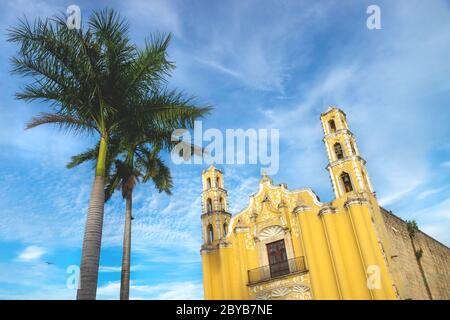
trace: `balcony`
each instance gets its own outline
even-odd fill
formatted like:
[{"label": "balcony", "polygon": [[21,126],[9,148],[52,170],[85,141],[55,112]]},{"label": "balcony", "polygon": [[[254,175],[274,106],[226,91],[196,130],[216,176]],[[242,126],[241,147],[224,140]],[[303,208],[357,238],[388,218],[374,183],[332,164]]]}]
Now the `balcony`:
[{"label": "balcony", "polygon": [[300,257],[297,257],[286,261],[249,270],[248,271],[249,286],[257,283],[279,278],[284,276],[301,273],[304,273],[308,271],[305,261],[304,256]]}]

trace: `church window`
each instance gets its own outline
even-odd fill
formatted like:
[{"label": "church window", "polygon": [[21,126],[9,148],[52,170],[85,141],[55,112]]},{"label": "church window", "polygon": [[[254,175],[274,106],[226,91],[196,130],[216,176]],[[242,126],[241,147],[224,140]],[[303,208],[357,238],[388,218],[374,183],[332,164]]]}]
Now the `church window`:
[{"label": "church window", "polygon": [[219,189],[220,185],[220,179],[218,176],[216,179],[216,187],[218,187]]},{"label": "church window", "polygon": [[226,237],[226,235],[228,232],[228,225],[229,224],[225,223],[223,225],[223,237]]},{"label": "church window", "polygon": [[209,197],[207,200],[207,212],[210,213],[213,211],[212,208],[212,201]]},{"label": "church window", "polygon": [[334,145],[334,149],[336,156],[338,160],[344,158],[344,155],[342,147],[340,143],[335,143]]},{"label": "church window", "polygon": [[331,120],[327,123],[329,123],[330,132],[333,133],[337,132],[336,131],[336,127],[335,122],[334,120]]},{"label": "church window", "polygon": [[351,180],[349,174],[345,172],[344,171],[341,175],[341,179],[344,186],[345,192],[349,192],[353,191],[353,188]]},{"label": "church window", "polygon": [[209,178],[207,178],[207,189],[210,189],[211,187],[211,179]]},{"label": "church window", "polygon": [[208,243],[212,243],[214,240],[214,234],[213,227],[210,223],[208,226]]},{"label": "church window", "polygon": [[219,203],[219,210],[222,211],[224,210],[223,199],[224,198],[220,198]]},{"label": "church window", "polygon": [[284,239],[270,243],[266,244],[268,256],[269,266],[271,277],[276,277],[284,275],[289,274],[289,267]]}]

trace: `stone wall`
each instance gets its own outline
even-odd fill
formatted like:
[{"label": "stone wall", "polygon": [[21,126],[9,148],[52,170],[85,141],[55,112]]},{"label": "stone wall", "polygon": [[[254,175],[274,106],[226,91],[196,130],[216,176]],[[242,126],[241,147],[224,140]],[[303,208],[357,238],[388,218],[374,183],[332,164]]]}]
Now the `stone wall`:
[{"label": "stone wall", "polygon": [[417,233],[414,239],[414,243],[416,250],[422,250],[422,256],[420,260],[423,270],[423,274],[416,258],[413,247],[407,228],[407,223],[390,212],[382,209],[383,217],[385,221],[389,236],[391,240],[393,252],[393,262],[403,278],[403,282],[405,294],[405,299],[430,299],[430,295],[427,290],[426,281],[430,290],[432,299],[443,299],[450,300],[450,249],[444,245],[421,231]]}]

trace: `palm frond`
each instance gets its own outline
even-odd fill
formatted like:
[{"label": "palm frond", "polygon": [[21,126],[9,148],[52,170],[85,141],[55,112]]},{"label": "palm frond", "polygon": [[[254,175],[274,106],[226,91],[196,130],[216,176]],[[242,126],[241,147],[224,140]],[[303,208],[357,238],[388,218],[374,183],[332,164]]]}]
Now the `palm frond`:
[{"label": "palm frond", "polygon": [[142,181],[145,183],[151,180],[154,182],[155,186],[159,192],[166,192],[167,194],[171,194],[171,190],[173,186],[172,176],[171,178],[170,170],[164,163],[159,156],[159,147],[157,146],[150,148],[144,146],[140,146],[139,151],[136,162],[136,166],[141,173],[142,177]]},{"label": "palm frond", "polygon": [[90,149],[77,155],[71,157],[71,161],[67,164],[66,163],[66,168],[71,169],[79,165],[88,161],[90,161],[95,162],[97,158],[98,154],[99,145],[98,143],[96,148]]},{"label": "palm frond", "polygon": [[140,118],[142,127],[150,126],[162,128],[178,129],[183,128],[192,128],[195,120],[209,114],[212,110],[211,106],[198,107],[193,97],[187,97],[181,92],[174,90],[169,91],[164,89],[153,93],[150,97],[146,98],[139,107]]},{"label": "palm frond", "polygon": [[171,34],[166,35],[160,34],[154,34],[146,41],[144,49],[138,50],[138,54],[132,65],[130,79],[129,87],[136,87],[140,89],[144,92],[147,92],[156,88],[159,83],[166,82],[166,78],[170,76],[170,72],[175,68],[174,62],[167,60],[167,49],[171,39]]},{"label": "palm frond", "polygon": [[173,187],[173,181],[171,176],[170,169],[159,159],[156,160],[156,161],[158,165],[158,170],[156,174],[152,179],[155,185],[159,192],[164,192],[170,195],[172,194],[171,190]]},{"label": "palm frond", "polygon": [[88,123],[83,119],[79,119],[69,115],[57,114],[45,113],[41,113],[37,116],[32,118],[27,124],[25,129],[30,129],[39,126],[43,124],[52,124],[57,125],[60,129],[70,131],[77,133],[84,132],[91,132],[97,129],[96,127],[89,123]]}]

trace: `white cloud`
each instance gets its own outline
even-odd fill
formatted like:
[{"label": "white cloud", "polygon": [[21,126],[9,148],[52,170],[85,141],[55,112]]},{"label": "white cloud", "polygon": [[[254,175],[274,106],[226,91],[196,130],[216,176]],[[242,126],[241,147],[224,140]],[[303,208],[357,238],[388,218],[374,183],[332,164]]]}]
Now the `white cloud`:
[{"label": "white cloud", "polygon": [[238,213],[249,205],[250,201],[250,196],[258,191],[260,178],[258,175],[252,176],[246,175],[238,168],[234,168],[231,166],[227,166],[225,170],[224,182],[227,184],[225,186],[228,190],[228,198],[229,212],[233,214]]},{"label": "white cloud", "polygon": [[450,224],[450,200],[447,194],[445,194],[442,200],[432,201],[426,206],[418,210],[413,210],[409,213],[405,215],[405,218],[410,220],[413,219],[417,221],[419,228],[437,240],[449,246],[450,244],[450,233],[448,232]]},{"label": "white cloud", "polygon": [[[110,273],[114,273],[121,272],[122,268],[121,266],[99,266],[99,272]],[[146,267],[142,265],[133,265],[130,267],[130,271],[140,271],[144,269]]]},{"label": "white cloud", "polygon": [[119,266],[115,267],[117,266],[99,266],[99,272],[107,272],[105,273],[114,272],[114,273],[117,272],[121,272],[121,269],[123,269]]},{"label": "white cloud", "polygon": [[420,226],[420,230],[421,230],[435,239],[447,245],[448,247],[450,244],[450,235],[449,231],[448,224],[442,223],[443,222],[438,222],[436,223],[428,223],[422,226]]},{"label": "white cloud", "polygon": [[[33,169],[27,170],[27,175],[23,176],[19,171],[13,170],[8,182],[0,185],[1,192],[8,193],[9,197],[0,197],[0,204],[5,209],[0,211],[2,222],[0,226],[0,237],[4,240],[28,242],[31,238],[35,244],[54,247],[77,246],[81,245],[89,196],[90,184],[90,170],[77,169],[71,172],[66,169],[44,162],[34,162]],[[23,166],[24,160],[20,159],[20,165]]]},{"label": "white cloud", "polygon": [[195,60],[201,63],[211,67],[225,74],[229,75],[238,79],[242,79],[243,77],[244,76],[240,73],[236,71],[226,67],[220,64],[215,61],[211,61],[198,58],[195,58]]},{"label": "white cloud", "polygon": [[38,260],[29,261],[26,265],[17,259],[6,263],[0,262],[0,299],[44,299],[49,300],[74,299],[76,295],[76,291],[68,288],[66,284],[67,278],[67,274],[65,269],[59,267],[55,264],[50,265]]},{"label": "white cloud", "polygon": [[46,250],[42,247],[31,245],[26,248],[18,255],[17,259],[20,261],[28,262],[40,259],[46,252]]},{"label": "white cloud", "polygon": [[16,22],[19,17],[25,16],[30,19],[34,19],[35,17],[39,17],[43,18],[50,17],[57,14],[62,11],[65,11],[67,7],[63,4],[59,4],[53,0],[8,0],[1,3],[4,8],[0,14],[1,19],[2,23],[8,23]]},{"label": "white cloud", "polygon": [[417,197],[418,200],[422,200],[430,196],[438,194],[442,192],[448,188],[448,186],[444,186],[442,187],[430,189],[420,192],[418,196]]},{"label": "white cloud", "polygon": [[430,219],[427,221],[433,221],[433,219],[440,219],[442,223],[442,219],[447,220],[446,222],[449,223],[450,221],[450,198],[446,197],[442,201],[433,202],[425,208],[421,208],[420,210],[416,210],[412,212],[411,217],[414,218],[421,218]]},{"label": "white cloud", "polygon": [[[6,209],[0,211],[0,239],[12,241],[28,241],[32,238],[35,244],[49,244],[53,247],[77,247],[81,245],[89,199],[92,178],[90,166],[69,170],[62,168],[56,169],[54,164],[50,165],[38,161],[25,178],[18,172],[11,172],[0,186],[0,206]],[[199,194],[201,190],[201,179],[192,179],[190,174],[179,175],[174,173],[174,188],[172,196],[156,193],[151,184],[139,185],[136,189],[134,205],[134,218],[132,227],[133,237],[133,249],[163,246],[181,246],[191,252],[197,252],[201,239],[199,228],[200,224],[199,213],[201,209]],[[104,231],[102,241],[104,247],[120,247],[123,241],[124,205],[120,195],[116,195],[105,207]],[[21,202],[16,201],[14,195],[20,195]],[[41,198],[45,197],[46,201],[42,203]],[[29,186],[34,186],[31,193]],[[194,191],[186,193],[186,189]],[[199,221],[193,225],[192,221]]]},{"label": "white cloud", "polygon": [[[182,281],[184,282],[168,282],[152,285],[138,284],[135,282],[131,282],[130,287],[130,299],[141,300],[190,300],[203,299],[203,286],[198,282]],[[102,300],[116,299],[119,297],[120,287],[120,281],[110,282],[103,286],[98,288],[97,293],[97,299]]]},{"label": "white cloud", "polygon": [[[154,0],[150,1],[142,0],[130,0],[125,2],[119,2],[122,7],[123,16],[133,21],[133,25],[140,33],[144,32],[145,36],[149,36],[149,30],[170,32],[180,39],[183,35],[183,32],[178,12],[172,1],[162,0]],[[138,26],[144,26],[141,28]]]},{"label": "white cloud", "polygon": [[378,200],[379,204],[382,206],[386,206],[391,204],[395,202],[395,201],[404,197],[410,193],[415,190],[420,183],[417,181],[413,181],[410,186],[407,186],[395,192],[389,193],[384,192],[385,195]]},{"label": "white cloud", "polygon": [[[202,65],[226,75],[247,88],[266,91],[275,91],[284,98],[287,84],[297,89],[289,101],[283,100],[283,105],[249,105],[256,114],[238,124],[280,128],[283,141],[280,175],[276,180],[288,182],[291,188],[315,186],[331,190],[328,174],[324,169],[327,160],[318,115],[330,103],[339,105],[346,111],[363,156],[368,160],[369,172],[383,204],[395,205],[403,199],[408,203],[394,213],[407,217],[417,217],[423,230],[448,244],[449,206],[444,200],[419,211],[409,199],[422,199],[434,193],[439,187],[417,193],[418,186],[426,185],[437,166],[430,166],[428,156],[431,148],[448,140],[446,106],[433,103],[428,97],[448,91],[449,64],[444,63],[450,54],[449,27],[449,11],[444,1],[434,1],[433,6],[419,1],[388,3],[385,11],[396,17],[379,32],[365,33],[342,39],[336,33],[336,42],[323,42],[313,38],[333,23],[329,17],[331,2],[322,11],[323,3],[307,8],[301,1],[285,15],[286,7],[280,4],[274,12],[266,12],[259,4],[237,1],[218,6],[220,12],[207,12],[208,18],[188,29],[189,21],[181,4],[177,6],[171,1],[135,1],[121,3],[125,9],[121,12],[130,20],[132,32],[141,40],[153,30],[173,31],[177,63],[185,74],[178,77],[183,88],[195,82],[200,87],[212,78],[211,74],[194,77]],[[81,247],[92,176],[88,167],[67,171],[63,166],[70,156],[83,148],[87,141],[44,128],[23,132],[23,124],[29,117],[31,107],[2,103],[0,113],[0,144],[17,163],[25,159],[33,164],[33,168],[13,170],[2,176],[0,187],[0,236],[1,240],[28,241],[41,245]],[[176,188],[171,198],[155,193],[149,185],[138,187],[135,193],[133,231],[133,252],[146,262],[198,263],[200,241],[200,170],[183,167],[173,170]],[[228,167],[224,178],[229,190],[230,211],[236,213],[248,204],[248,197],[257,190],[259,175],[245,175],[253,169]],[[35,284],[39,289],[29,292],[30,297],[46,298],[50,296],[73,297],[74,293],[64,289],[64,278],[60,287],[43,282],[39,276],[47,275],[47,266],[12,273],[17,266],[2,268],[0,282],[20,278],[20,285]],[[132,298],[191,297],[201,297],[201,285],[195,281],[150,285],[133,283]],[[106,205],[103,248],[120,247],[123,233],[123,203],[119,196]],[[2,25],[23,13],[45,15],[66,8],[51,1],[9,1],[0,18]],[[300,77],[294,80],[290,71],[300,65],[317,65],[311,77],[299,71]],[[114,282],[102,287],[103,298],[118,298],[118,283]],[[224,104],[220,96],[234,93],[211,90],[218,105]],[[39,261],[42,255],[25,254],[21,261]],[[119,272],[120,267],[103,265],[102,272]],[[323,44],[330,45],[331,57],[322,56]],[[9,81],[9,75],[1,74],[5,86],[18,85]],[[184,255],[164,252],[160,248],[173,248]],[[448,161],[441,164],[441,169],[450,167]],[[320,42],[320,50],[310,49]],[[224,20],[214,19],[214,14],[220,15]],[[335,6],[332,14],[339,15]],[[410,10],[403,9],[406,2]],[[12,50],[5,46],[6,53]],[[13,196],[20,195],[20,201]]]},{"label": "white cloud", "polygon": [[120,290],[120,281],[117,281],[113,282],[109,282],[105,285],[98,287],[97,292],[97,299],[102,300],[118,299]]},{"label": "white cloud", "polygon": [[[299,65],[305,64],[310,60],[309,43],[313,40],[308,32],[309,28],[320,29],[327,25],[326,15],[332,5],[326,4],[291,2],[285,5],[280,5],[276,2],[271,2],[261,7],[258,1],[248,1],[244,4],[240,1],[231,1],[226,3],[221,3],[207,11],[207,16],[199,15],[202,23],[191,25],[189,31],[191,37],[202,42],[203,46],[193,46],[190,51],[189,56],[180,54],[183,60],[198,62],[235,79],[241,85],[255,90],[280,93],[284,96],[285,86],[290,77],[290,71]],[[210,18],[220,15],[221,19]],[[271,6],[271,10],[266,10],[266,6]],[[291,47],[292,43],[296,43],[296,47]]]}]

